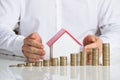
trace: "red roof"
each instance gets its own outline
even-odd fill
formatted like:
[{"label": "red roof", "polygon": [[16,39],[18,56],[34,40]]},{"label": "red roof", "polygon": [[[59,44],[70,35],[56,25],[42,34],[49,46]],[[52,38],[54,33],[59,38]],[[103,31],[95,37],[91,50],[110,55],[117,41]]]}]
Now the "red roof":
[{"label": "red roof", "polygon": [[66,33],[74,40],[80,45],[82,45],[79,41],[72,36],[68,31],[62,28],[57,34],[50,39],[47,43],[48,46],[51,47],[63,34]]}]

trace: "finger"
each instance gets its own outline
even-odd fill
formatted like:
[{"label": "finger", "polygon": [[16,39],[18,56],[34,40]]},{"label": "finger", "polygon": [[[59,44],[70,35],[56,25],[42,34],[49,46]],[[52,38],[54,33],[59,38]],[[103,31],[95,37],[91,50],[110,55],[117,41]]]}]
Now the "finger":
[{"label": "finger", "polygon": [[26,52],[24,55],[28,58],[39,59],[40,59],[40,55],[30,53]]},{"label": "finger", "polygon": [[85,46],[84,50],[85,48],[86,52],[90,53],[88,52],[92,52],[92,49],[95,48],[99,48],[99,53],[102,53],[102,43],[98,41],[95,42]]},{"label": "finger", "polygon": [[29,61],[27,62],[35,62],[35,59],[30,58],[26,59]]},{"label": "finger", "polygon": [[88,64],[91,65],[92,65],[92,60],[88,60]]},{"label": "finger", "polygon": [[38,59],[28,58],[29,63],[30,62],[34,62],[32,63],[37,62],[40,60]]},{"label": "finger", "polygon": [[[92,48],[90,49],[86,48],[88,49],[84,50],[87,54],[92,54]],[[102,53],[102,48],[99,48],[99,52],[100,56],[99,54],[100,57]]]},{"label": "finger", "polygon": [[45,55],[45,51],[43,49],[39,49],[31,46],[23,46],[22,50],[23,48],[23,52],[24,51],[34,54],[37,54],[42,56]]},{"label": "finger", "polygon": [[45,50],[43,50],[40,55],[41,56],[45,56],[46,53]]},{"label": "finger", "polygon": [[43,49],[44,48],[43,44],[36,41],[32,39],[25,39],[24,42],[25,45],[29,45],[37,48],[42,48]]},{"label": "finger", "polygon": [[85,48],[85,50],[87,53],[88,54],[92,54],[92,49],[95,48],[99,48],[99,57],[103,56],[102,55],[102,47],[91,46],[87,46],[87,48]]},{"label": "finger", "polygon": [[85,50],[86,49],[98,48],[97,42],[93,42],[95,43],[92,43],[88,45],[85,46]]},{"label": "finger", "polygon": [[93,64],[92,63],[92,54],[88,54],[87,59],[89,65]]},{"label": "finger", "polygon": [[40,53],[40,49],[30,46],[26,45],[24,45],[22,49],[24,51],[31,53]]},{"label": "finger", "polygon": [[92,54],[89,54],[88,56],[88,60],[92,60]]},{"label": "finger", "polygon": [[40,56],[40,59],[45,59],[45,56]]},{"label": "finger", "polygon": [[84,50],[87,54],[91,54],[92,52],[92,48],[84,48]]},{"label": "finger", "polygon": [[37,40],[37,41],[42,43],[42,40],[38,33],[35,32],[33,33],[27,37],[35,40]]}]

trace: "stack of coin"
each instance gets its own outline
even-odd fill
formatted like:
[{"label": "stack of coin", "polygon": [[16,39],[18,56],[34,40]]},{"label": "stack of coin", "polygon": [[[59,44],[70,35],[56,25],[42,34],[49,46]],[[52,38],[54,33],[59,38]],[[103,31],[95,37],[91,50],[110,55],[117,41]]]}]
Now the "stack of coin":
[{"label": "stack of coin", "polygon": [[50,60],[43,60],[43,66],[50,66]]},{"label": "stack of coin", "polygon": [[71,59],[71,66],[78,66],[78,54],[73,53],[70,55]]},{"label": "stack of coin", "polygon": [[33,61],[32,66],[35,66],[35,62],[34,63]]},{"label": "stack of coin", "polygon": [[60,56],[60,66],[67,66],[67,56]]},{"label": "stack of coin", "polygon": [[25,67],[25,64],[17,64],[17,67]]},{"label": "stack of coin", "polygon": [[17,67],[17,65],[9,65],[9,67]]},{"label": "stack of coin", "polygon": [[30,67],[34,66],[33,65],[33,63],[29,62],[27,62],[25,66]]},{"label": "stack of coin", "polygon": [[99,49],[97,48],[93,48],[92,51],[92,65],[95,66],[99,66]]},{"label": "stack of coin", "polygon": [[37,62],[35,62],[35,66],[39,67],[43,66],[43,62],[41,61]]},{"label": "stack of coin", "polygon": [[81,51],[83,52],[80,52],[80,66],[85,66],[87,63],[87,53],[85,51]]},{"label": "stack of coin", "polygon": [[58,66],[59,64],[58,58],[52,58],[51,61],[51,66]]},{"label": "stack of coin", "polygon": [[92,60],[88,59],[90,58],[88,57],[92,55],[90,53],[89,55],[86,51],[87,61],[87,65],[91,65],[89,64],[92,63]]},{"label": "stack of coin", "polygon": [[110,66],[110,44],[108,43],[103,43],[103,66]]}]

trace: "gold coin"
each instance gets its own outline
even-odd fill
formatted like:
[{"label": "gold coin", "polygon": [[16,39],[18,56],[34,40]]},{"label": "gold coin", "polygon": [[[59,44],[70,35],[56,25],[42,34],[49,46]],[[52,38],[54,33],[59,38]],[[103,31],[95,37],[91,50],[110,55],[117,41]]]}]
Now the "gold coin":
[{"label": "gold coin", "polygon": [[40,62],[36,62],[35,65],[36,66],[41,67],[39,66],[43,66],[43,62],[41,60]]},{"label": "gold coin", "polygon": [[17,64],[18,67],[25,67],[25,64]]},{"label": "gold coin", "polygon": [[85,66],[87,63],[87,53],[82,51],[81,53],[80,51],[80,64],[81,66]]},{"label": "gold coin", "polygon": [[9,65],[9,67],[17,67],[17,65]]},{"label": "gold coin", "polygon": [[25,66],[30,67],[34,66],[33,65],[33,63],[31,63],[27,62]]},{"label": "gold coin", "polygon": [[43,60],[43,66],[50,66],[50,60]]},{"label": "gold coin", "polygon": [[51,65],[54,66],[58,66],[59,65],[58,61],[59,63],[58,58],[52,58],[51,61]]}]

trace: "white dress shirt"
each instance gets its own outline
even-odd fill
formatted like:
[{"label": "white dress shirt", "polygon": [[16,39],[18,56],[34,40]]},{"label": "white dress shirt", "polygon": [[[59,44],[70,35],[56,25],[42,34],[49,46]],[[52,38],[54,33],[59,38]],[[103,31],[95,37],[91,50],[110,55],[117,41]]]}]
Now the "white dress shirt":
[{"label": "white dress shirt", "polygon": [[[118,8],[118,4],[117,0],[0,0],[0,49],[2,49],[14,52],[17,55],[22,55],[22,50],[21,50],[23,43],[24,38],[34,32],[38,32],[41,37],[46,51],[48,55],[49,53],[49,48],[46,44],[47,41],[56,34],[56,33],[61,27],[69,31],[76,38],[82,43],[84,37],[88,35],[96,35],[100,37],[104,42],[109,42],[111,45],[111,51],[119,50],[120,49],[119,45],[120,41],[120,12]],[[13,31],[14,27],[18,21],[20,23],[19,30],[19,34],[21,35],[16,35]]]}]

